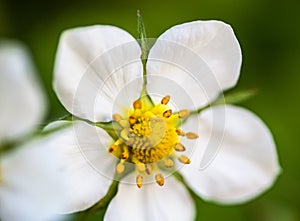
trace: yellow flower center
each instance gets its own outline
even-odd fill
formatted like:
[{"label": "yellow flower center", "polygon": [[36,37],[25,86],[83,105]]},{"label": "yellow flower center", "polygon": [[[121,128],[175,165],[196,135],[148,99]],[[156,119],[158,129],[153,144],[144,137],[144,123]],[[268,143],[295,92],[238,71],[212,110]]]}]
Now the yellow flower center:
[{"label": "yellow flower center", "polygon": [[174,165],[173,159],[176,158],[181,162],[185,164],[190,164],[190,160],[186,155],[177,156],[175,151],[180,152],[184,151],[185,147],[179,142],[179,136],[185,136],[190,139],[195,139],[199,136],[193,132],[186,133],[177,127],[180,123],[182,118],[186,118],[189,114],[189,110],[182,110],[177,113],[172,113],[172,111],[167,105],[170,99],[170,96],[165,96],[160,103],[154,106],[145,104],[141,100],[137,100],[133,103],[133,107],[128,112],[128,116],[123,117],[119,114],[114,114],[113,117],[114,121],[118,123],[119,127],[116,131],[118,135],[118,139],[108,148],[108,151],[121,160],[116,167],[116,172],[120,174],[125,170],[125,162],[133,163],[138,174],[136,178],[136,183],[139,188],[143,186],[143,179],[145,175],[151,175],[153,170],[156,172],[155,179],[157,183],[161,186],[164,184],[164,176],[158,172],[163,164],[164,169],[173,167]]}]

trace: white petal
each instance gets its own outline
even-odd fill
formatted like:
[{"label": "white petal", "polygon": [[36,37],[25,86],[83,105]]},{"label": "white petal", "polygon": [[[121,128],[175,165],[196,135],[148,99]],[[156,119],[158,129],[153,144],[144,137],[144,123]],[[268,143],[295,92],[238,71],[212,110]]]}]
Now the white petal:
[{"label": "white petal", "polygon": [[[219,21],[196,21],[175,26],[168,30],[159,37],[150,51],[147,66],[147,73],[149,85],[147,86],[149,93],[169,94],[174,97],[180,97],[182,93],[188,94],[195,104],[190,104],[185,108],[197,108],[205,105],[212,101],[223,90],[234,86],[238,79],[242,59],[240,47],[232,29],[229,25]],[[177,84],[177,88],[171,87],[171,83],[166,81],[172,81]],[[159,78],[165,78],[165,82],[159,85]]]},{"label": "white petal", "polygon": [[[205,199],[227,204],[232,203],[239,203],[247,201],[257,196],[267,189],[270,188],[280,171],[275,145],[271,133],[261,120],[252,113],[244,109],[233,106],[217,106],[204,111],[200,115],[200,120],[199,143],[198,148],[193,155],[190,167],[185,167],[181,171],[193,190]],[[195,123],[195,119],[190,119],[187,124]]]},{"label": "white petal", "polygon": [[58,49],[55,66],[54,85],[54,89],[59,99],[68,111],[77,116],[94,121],[103,121],[108,120],[112,117],[112,112],[119,112],[123,111],[124,106],[129,107],[132,102],[138,98],[142,87],[142,64],[140,59],[141,51],[137,41],[129,34],[123,30],[116,27],[95,25],[87,27],[78,28],[65,31],[61,37]]},{"label": "white petal", "polygon": [[0,122],[0,143],[10,139],[16,138],[18,136],[23,135],[33,129],[34,126],[39,123],[45,113],[45,103],[44,96],[35,75],[36,73],[27,50],[23,45],[17,42],[9,41],[0,42]]},{"label": "white petal", "polygon": [[50,219],[52,220],[63,207],[65,202],[63,184],[63,179],[62,175],[59,171],[59,167],[58,156],[53,152],[49,152],[47,148],[48,138],[41,138],[43,139],[33,141],[23,146],[18,148],[15,152],[11,152],[7,155],[1,156],[0,161],[0,167],[2,174],[2,182],[0,182],[0,219],[4,221],[17,221],[21,220],[36,221],[45,221]]},{"label": "white petal", "polygon": [[128,184],[120,183],[119,190],[117,194],[108,207],[104,220],[109,221],[141,221],[139,220],[148,221],[156,220],[173,221],[190,221],[194,220],[195,210],[193,202],[187,190],[178,182],[173,178],[169,177],[166,181],[164,186],[160,187],[155,183],[145,185],[140,189],[134,184]]},{"label": "white petal", "polygon": [[[65,207],[62,211],[64,213],[69,213],[84,210],[90,207],[102,198],[106,193],[112,181],[115,169],[115,158],[110,154],[107,151],[108,146],[112,143],[112,140],[108,134],[103,130],[97,127],[94,127],[82,121],[76,121],[71,127],[58,132],[51,139],[48,144],[49,151],[56,152],[61,156],[62,167],[61,169],[66,183],[65,192],[66,190],[67,200]],[[54,128],[68,122],[58,121],[47,126],[46,130],[50,128]]]}]

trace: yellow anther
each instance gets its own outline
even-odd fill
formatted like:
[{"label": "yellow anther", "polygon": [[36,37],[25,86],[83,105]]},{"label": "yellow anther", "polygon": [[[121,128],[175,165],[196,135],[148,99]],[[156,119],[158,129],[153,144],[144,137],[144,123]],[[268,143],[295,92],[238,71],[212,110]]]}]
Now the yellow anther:
[{"label": "yellow anther", "polygon": [[185,132],[182,130],[178,128],[176,130],[177,135],[180,136],[185,136]]},{"label": "yellow anther", "polygon": [[178,112],[178,117],[181,118],[185,118],[189,116],[190,112],[189,110],[185,109],[181,110]]},{"label": "yellow anther", "polygon": [[121,156],[121,159],[127,160],[129,158],[129,154],[130,154],[128,149],[126,148],[125,148]]},{"label": "yellow anther", "polygon": [[115,122],[119,122],[122,118],[120,114],[113,114],[113,119]]},{"label": "yellow anther", "polygon": [[155,176],[156,182],[159,186],[163,186],[164,184],[164,176],[161,174],[156,174]]},{"label": "yellow anther", "polygon": [[141,171],[141,173],[146,171],[146,169],[145,164],[141,163],[137,163],[139,164],[136,164],[136,168],[140,173]]},{"label": "yellow anther", "polygon": [[117,164],[116,168],[116,172],[119,174],[123,173],[125,169],[124,163],[121,162]]},{"label": "yellow anther", "polygon": [[138,188],[141,188],[143,184],[143,177],[140,175],[139,174],[136,178],[136,184]]},{"label": "yellow anther", "polygon": [[128,120],[130,122],[128,123],[132,125],[136,123],[136,118],[134,116],[130,116]]},{"label": "yellow anther", "polygon": [[108,150],[111,154],[112,153],[116,152],[116,151],[118,148],[118,146],[113,144],[113,145],[110,146]]},{"label": "yellow anther", "polygon": [[186,134],[186,138],[191,139],[197,139],[199,137],[198,134],[197,134],[193,132],[187,132]]},{"label": "yellow anther", "polygon": [[180,143],[177,143],[174,148],[176,151],[181,152],[185,151],[186,148]]},{"label": "yellow anther", "polygon": [[172,110],[170,109],[168,110],[166,110],[163,114],[164,119],[165,118],[169,118],[172,114]]},{"label": "yellow anther", "polygon": [[137,101],[134,101],[133,105],[134,109],[141,109],[142,107],[142,102],[139,100],[135,100]]},{"label": "yellow anther", "polygon": [[146,164],[145,167],[146,165],[146,170],[145,170],[148,175],[150,175],[152,173],[153,169],[152,165],[150,164]]},{"label": "yellow anther", "polygon": [[175,165],[174,164],[173,160],[169,159],[167,159],[164,163],[166,168],[171,168]]},{"label": "yellow anther", "polygon": [[163,97],[161,101],[161,104],[166,105],[167,105],[170,100],[170,96],[168,94],[167,96]]},{"label": "yellow anther", "polygon": [[190,164],[191,163],[190,159],[186,156],[184,155],[182,155],[178,158],[181,163],[186,164]]}]

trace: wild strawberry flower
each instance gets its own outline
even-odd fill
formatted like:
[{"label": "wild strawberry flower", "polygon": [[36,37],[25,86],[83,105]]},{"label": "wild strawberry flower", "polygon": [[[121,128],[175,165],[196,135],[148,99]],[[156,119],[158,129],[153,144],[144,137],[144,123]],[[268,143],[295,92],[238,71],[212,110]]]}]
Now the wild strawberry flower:
[{"label": "wild strawberry flower", "polygon": [[21,140],[34,130],[41,121],[45,114],[46,104],[44,94],[39,85],[35,75],[35,71],[32,64],[27,51],[23,45],[15,41],[4,40],[0,42],[0,150],[0,220],[5,221],[17,221],[22,220],[39,221],[48,220],[54,217],[60,205],[62,190],[58,185],[61,179],[57,172],[59,168],[56,164],[57,156],[53,153],[48,153],[45,145],[48,141],[44,138],[37,139],[21,144],[16,148],[10,151],[4,150],[8,143],[14,143]]},{"label": "wild strawberry flower", "polygon": [[[52,151],[60,151],[64,164],[63,171],[69,180],[67,191],[69,202],[63,212],[81,211],[90,207],[104,197],[107,192],[115,173],[121,175],[118,193],[109,204],[104,220],[193,220],[195,213],[193,202],[186,188],[172,176],[174,171],[179,170],[186,182],[193,191],[206,200],[226,204],[245,202],[257,196],[271,186],[280,170],[274,142],[271,133],[260,119],[248,110],[231,105],[209,106],[222,92],[234,86],[238,79],[242,60],[240,47],[232,29],[229,25],[219,21],[196,21],[175,26],[168,30],[159,37],[151,48],[146,60],[141,59],[143,52],[138,42],[127,32],[116,27],[99,25],[71,29],[64,32],[59,43],[55,66],[54,88],[58,97],[66,109],[77,118],[73,122],[73,128],[61,132],[53,142]],[[51,125],[65,123],[61,121]]]}]

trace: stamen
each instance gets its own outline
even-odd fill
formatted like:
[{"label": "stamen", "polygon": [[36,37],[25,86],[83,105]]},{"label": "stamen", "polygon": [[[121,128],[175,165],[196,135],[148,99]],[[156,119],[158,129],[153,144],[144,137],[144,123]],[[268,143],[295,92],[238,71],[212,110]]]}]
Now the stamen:
[{"label": "stamen", "polygon": [[122,118],[120,114],[113,114],[113,119],[115,122],[119,122]]},{"label": "stamen", "polygon": [[199,137],[198,134],[197,134],[193,132],[187,132],[186,134],[186,138],[191,139],[197,139]]},{"label": "stamen", "polygon": [[176,151],[181,152],[185,151],[186,149],[181,143],[177,143],[174,148]]},{"label": "stamen", "polygon": [[176,130],[177,135],[180,136],[185,136],[185,132],[182,130],[178,128]]},{"label": "stamen", "polygon": [[123,173],[125,169],[124,163],[122,162],[121,162],[117,164],[116,168],[116,172],[119,174]]},{"label": "stamen", "polygon": [[152,175],[151,174],[153,170],[153,168],[151,164],[146,164],[145,167],[146,165],[146,170],[145,170],[148,175]]},{"label": "stamen", "polygon": [[113,144],[113,145],[110,146],[108,150],[110,154],[111,153],[116,152],[116,151],[118,147],[118,146]]},{"label": "stamen", "polygon": [[164,163],[166,168],[171,168],[175,165],[174,164],[173,160],[169,159],[167,159]]},{"label": "stamen", "polygon": [[126,149],[125,147],[124,150],[121,156],[121,159],[127,160],[129,158],[129,154],[130,154],[128,149],[126,145]]},{"label": "stamen", "polygon": [[190,112],[189,110],[185,109],[181,110],[178,112],[178,117],[181,118],[185,118],[189,116]]},{"label": "stamen", "polygon": [[172,114],[172,110],[170,109],[168,110],[166,110],[163,114],[164,119],[165,118],[169,118]]},{"label": "stamen", "polygon": [[143,184],[143,177],[140,175],[139,174],[136,178],[136,183],[138,188],[141,188]]},{"label": "stamen", "polygon": [[137,164],[136,165],[136,169],[140,172],[142,173],[146,171],[146,169],[145,164],[141,163]]},{"label": "stamen", "polygon": [[134,116],[130,116],[128,121],[130,122],[128,123],[132,125],[136,123],[136,118]]},{"label": "stamen", "polygon": [[134,109],[141,109],[142,107],[142,102],[140,100],[136,100],[133,104]]},{"label": "stamen", "polygon": [[181,163],[186,164],[190,164],[191,163],[190,159],[186,156],[184,155],[182,155],[178,158]]},{"label": "stamen", "polygon": [[155,177],[156,181],[159,186],[163,186],[164,184],[164,176],[161,174],[156,174]]},{"label": "stamen", "polygon": [[161,101],[161,104],[166,105],[167,105],[170,100],[170,96],[168,94],[167,96],[163,97]]}]

